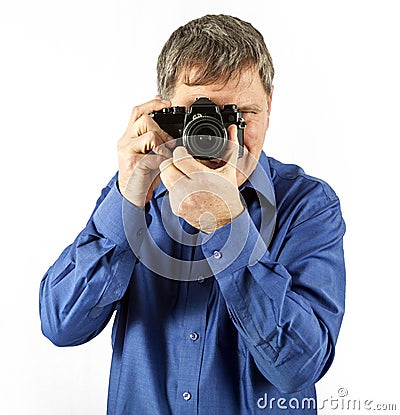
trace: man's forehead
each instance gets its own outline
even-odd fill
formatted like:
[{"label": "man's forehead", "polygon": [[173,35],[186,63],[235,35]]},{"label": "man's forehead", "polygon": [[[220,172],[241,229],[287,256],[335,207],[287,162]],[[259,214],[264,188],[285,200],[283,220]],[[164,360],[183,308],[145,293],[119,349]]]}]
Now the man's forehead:
[{"label": "man's forehead", "polygon": [[[247,70],[238,78],[233,79],[223,83],[215,83],[208,85],[189,85],[183,82],[181,78],[177,81],[174,91],[173,105],[183,105],[187,106],[192,104],[196,98],[203,97],[209,98],[219,106],[230,104],[236,104],[243,107],[254,105],[255,101],[264,101],[266,94],[258,73],[253,71]],[[176,99],[180,102],[174,102]]]}]

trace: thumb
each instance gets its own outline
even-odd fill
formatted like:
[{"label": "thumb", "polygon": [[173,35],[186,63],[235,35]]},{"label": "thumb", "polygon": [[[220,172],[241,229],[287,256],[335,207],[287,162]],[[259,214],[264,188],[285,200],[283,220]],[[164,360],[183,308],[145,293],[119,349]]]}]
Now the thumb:
[{"label": "thumb", "polygon": [[223,158],[226,163],[222,168],[227,167],[236,168],[239,151],[239,145],[237,137],[237,129],[236,125],[232,124],[227,128],[228,136],[228,140],[226,149],[224,153]]}]

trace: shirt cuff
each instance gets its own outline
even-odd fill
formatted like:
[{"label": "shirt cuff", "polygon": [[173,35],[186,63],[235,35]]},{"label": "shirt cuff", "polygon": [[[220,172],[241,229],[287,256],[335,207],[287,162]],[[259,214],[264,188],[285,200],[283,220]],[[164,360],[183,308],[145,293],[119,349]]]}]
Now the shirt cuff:
[{"label": "shirt cuff", "polygon": [[141,247],[145,238],[149,236],[148,232],[148,228],[151,222],[151,215],[145,210],[140,209],[135,205],[128,201],[127,199],[123,198],[122,207],[122,212],[123,224],[125,235],[130,246],[133,252],[137,258],[140,258]]},{"label": "shirt cuff", "polygon": [[146,228],[146,219],[148,222],[148,214],[131,203],[122,196],[117,187],[115,182],[106,196],[93,215],[93,221],[98,231],[105,237],[122,246],[129,244],[132,249],[132,242],[135,246],[143,240],[143,234],[140,230]]},{"label": "shirt cuff", "polygon": [[201,234],[203,239],[202,244],[203,253],[207,260],[217,280],[229,275],[242,268],[253,265],[258,262],[267,251],[267,247],[265,243],[253,222],[247,210],[243,210],[245,211],[230,223],[209,235]]},{"label": "shirt cuff", "polygon": [[93,221],[98,231],[105,237],[113,241],[119,245],[123,245],[126,244],[126,239],[123,225],[122,214],[122,201],[123,197],[114,183],[110,190],[93,215]]}]

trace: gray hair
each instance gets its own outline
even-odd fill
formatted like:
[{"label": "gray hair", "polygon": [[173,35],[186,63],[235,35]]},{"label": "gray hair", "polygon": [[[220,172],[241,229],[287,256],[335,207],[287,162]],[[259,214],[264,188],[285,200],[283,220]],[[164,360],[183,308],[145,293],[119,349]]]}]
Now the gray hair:
[{"label": "gray hair", "polygon": [[233,79],[239,79],[242,71],[248,69],[257,70],[267,95],[271,94],[274,71],[272,60],[261,33],[250,24],[235,17],[224,15],[207,15],[191,21],[175,30],[165,44],[158,58],[157,69],[158,92],[163,98],[171,99],[178,79],[190,86],[197,85],[209,85],[215,83],[224,84]]}]

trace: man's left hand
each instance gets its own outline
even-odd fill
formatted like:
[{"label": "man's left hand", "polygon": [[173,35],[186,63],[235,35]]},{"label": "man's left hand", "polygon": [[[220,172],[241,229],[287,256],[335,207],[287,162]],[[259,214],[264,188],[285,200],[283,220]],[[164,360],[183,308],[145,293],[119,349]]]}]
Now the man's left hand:
[{"label": "man's left hand", "polygon": [[169,191],[170,204],[174,214],[185,219],[188,223],[204,232],[209,233],[229,223],[242,213],[244,209],[238,188],[236,168],[238,145],[230,144],[224,158],[226,162],[223,166],[216,169],[211,169],[192,157],[187,151],[185,147],[179,146],[173,151],[173,158],[162,162],[160,166],[161,179]]}]

